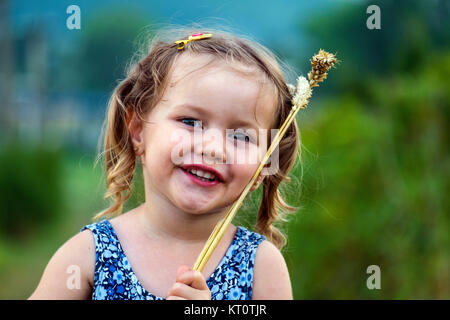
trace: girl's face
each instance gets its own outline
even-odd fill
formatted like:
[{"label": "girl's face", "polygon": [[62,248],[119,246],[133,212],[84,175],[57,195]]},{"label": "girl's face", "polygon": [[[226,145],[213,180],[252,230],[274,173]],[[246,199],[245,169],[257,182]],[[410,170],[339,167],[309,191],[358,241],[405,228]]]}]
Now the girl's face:
[{"label": "girl's face", "polygon": [[[140,145],[144,153],[141,158],[144,176],[147,202],[157,196],[187,213],[196,214],[220,212],[235,202],[252,177],[268,147],[258,139],[259,129],[266,129],[269,136],[275,113],[275,88],[266,80],[264,86],[261,80],[265,79],[262,74],[257,72],[251,75],[245,75],[228,66],[226,62],[216,61],[209,55],[195,55],[183,54],[178,56],[170,75],[169,84],[162,99],[146,117],[147,123],[143,123],[142,131],[132,134],[134,142]],[[223,181],[213,186],[203,186],[193,181],[181,166],[195,163],[200,163],[212,168],[221,174]],[[220,133],[220,138],[216,135],[205,135],[205,131]],[[238,162],[238,154],[245,155],[245,159]],[[194,132],[200,133],[200,138],[194,138]]]}]

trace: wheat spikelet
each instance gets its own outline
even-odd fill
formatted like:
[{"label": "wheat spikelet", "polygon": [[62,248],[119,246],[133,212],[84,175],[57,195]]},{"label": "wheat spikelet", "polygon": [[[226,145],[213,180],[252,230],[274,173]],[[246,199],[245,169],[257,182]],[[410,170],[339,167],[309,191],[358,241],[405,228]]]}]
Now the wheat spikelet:
[{"label": "wheat spikelet", "polygon": [[312,70],[308,74],[309,83],[311,88],[318,86],[318,83],[326,79],[328,70],[337,62],[335,55],[329,53],[321,49],[320,49],[318,54],[314,55],[311,60]]},{"label": "wheat spikelet", "polygon": [[338,62],[334,55],[320,49],[318,53],[312,57],[311,62],[312,68],[308,75],[309,82],[303,75],[298,77],[296,86],[288,84],[289,91],[293,97],[292,100],[293,108],[297,109],[302,109],[307,107],[310,98],[312,94],[312,88],[319,86],[318,83],[326,79],[328,70]]},{"label": "wheat spikelet", "polygon": [[301,108],[299,109],[306,108],[306,107],[312,94],[312,91],[310,85],[308,81],[305,77],[301,76],[299,76],[297,80],[297,84],[296,87],[292,86],[293,85],[288,85],[293,96],[292,101],[294,108]]}]

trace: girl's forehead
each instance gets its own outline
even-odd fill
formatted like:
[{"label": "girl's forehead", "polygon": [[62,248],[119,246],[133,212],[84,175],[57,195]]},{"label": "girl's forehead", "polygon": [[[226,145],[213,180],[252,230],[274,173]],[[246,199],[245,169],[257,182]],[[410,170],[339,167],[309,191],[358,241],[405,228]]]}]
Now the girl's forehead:
[{"label": "girl's forehead", "polygon": [[207,74],[224,72],[233,73],[237,76],[239,75],[250,80],[250,79],[256,83],[266,83],[268,80],[264,73],[255,66],[254,65],[246,64],[236,61],[230,62],[222,59],[211,54],[197,54],[185,53],[176,57],[176,59],[169,73],[170,79],[169,87],[173,87],[177,85],[185,79],[188,81],[194,78],[205,77]]}]

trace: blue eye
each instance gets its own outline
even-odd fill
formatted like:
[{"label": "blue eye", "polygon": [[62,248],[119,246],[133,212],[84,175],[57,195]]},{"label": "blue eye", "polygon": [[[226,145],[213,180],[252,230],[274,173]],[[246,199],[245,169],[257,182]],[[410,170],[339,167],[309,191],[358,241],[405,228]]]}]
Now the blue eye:
[{"label": "blue eye", "polygon": [[193,127],[197,124],[197,128],[199,124],[201,127],[201,121],[193,118],[183,118],[178,121],[181,121],[182,123],[186,123],[182,121],[187,121],[189,123],[191,124],[186,124]]},{"label": "blue eye", "polygon": [[234,132],[233,133],[234,137],[239,136],[243,138],[238,138],[238,139],[246,142],[247,143],[256,143],[257,139],[251,136],[253,135],[249,135],[244,132],[240,131],[242,130],[238,130]]},{"label": "blue eye", "polygon": [[[250,140],[251,140],[249,136],[244,134],[238,133],[236,134],[239,134],[244,137],[245,141],[246,142],[250,142]],[[241,140],[243,140],[242,138]]]}]

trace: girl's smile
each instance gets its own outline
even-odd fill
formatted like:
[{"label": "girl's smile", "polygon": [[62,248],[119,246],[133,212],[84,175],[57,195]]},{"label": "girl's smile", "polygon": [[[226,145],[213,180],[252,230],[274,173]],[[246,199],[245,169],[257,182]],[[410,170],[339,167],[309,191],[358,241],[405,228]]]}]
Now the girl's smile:
[{"label": "girl's smile", "polygon": [[180,167],[193,182],[206,187],[213,186],[219,183],[225,182],[223,176],[216,170],[211,167],[205,165],[197,164],[192,164],[190,165],[181,165]]},{"label": "girl's smile", "polygon": [[199,176],[196,174],[191,170],[187,170],[181,167],[180,168],[191,181],[196,184],[203,187],[210,187],[215,186],[220,183],[221,183],[217,178],[211,179],[206,178]]}]

